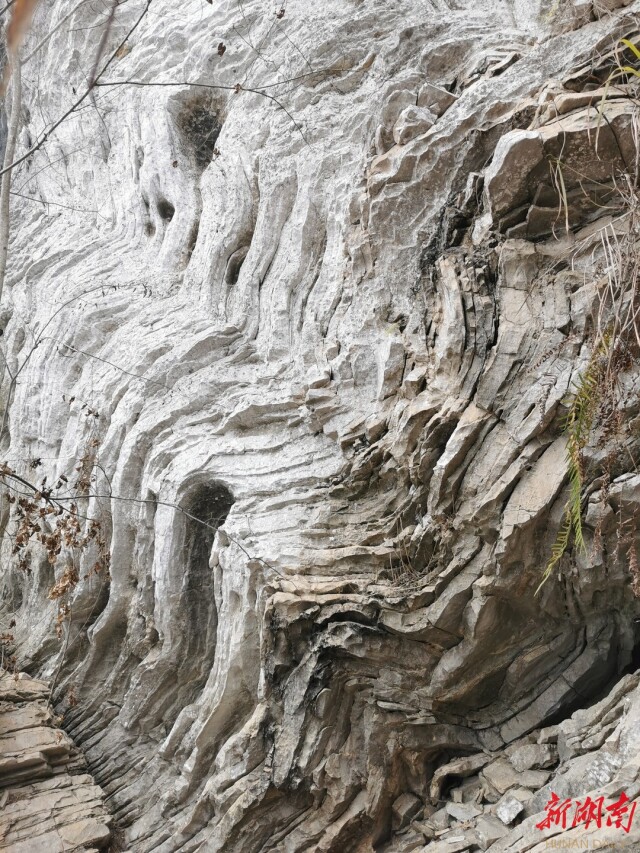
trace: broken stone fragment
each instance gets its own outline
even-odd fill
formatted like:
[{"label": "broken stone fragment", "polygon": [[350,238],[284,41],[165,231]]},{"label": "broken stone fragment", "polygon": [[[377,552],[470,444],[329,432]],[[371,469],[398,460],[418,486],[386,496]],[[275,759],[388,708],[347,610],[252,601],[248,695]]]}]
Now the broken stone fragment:
[{"label": "broken stone fragment", "polygon": [[445,808],[450,816],[456,820],[462,822],[469,821],[482,814],[482,809],[470,803],[457,803],[453,802],[447,804]]},{"label": "broken stone fragment", "polygon": [[517,772],[507,759],[499,759],[483,769],[481,776],[497,791],[501,794],[518,785],[535,789],[542,787],[548,779],[550,774],[545,771],[530,770],[523,772]]},{"label": "broken stone fragment", "polygon": [[415,367],[405,377],[403,383],[403,392],[406,397],[413,400],[422,389],[425,379],[425,372],[424,368],[419,368]]},{"label": "broken stone fragment", "polygon": [[392,819],[392,829],[399,830],[405,828],[418,813],[422,806],[422,801],[415,795],[408,793],[404,793],[393,802],[391,811]]},{"label": "broken stone fragment", "polygon": [[408,106],[400,114],[394,125],[393,132],[394,141],[399,145],[404,145],[412,139],[427,132],[435,123],[437,118],[429,109],[417,106]]},{"label": "broken stone fragment", "polygon": [[495,221],[520,204],[524,203],[528,198],[527,178],[533,164],[537,164],[543,157],[543,146],[539,132],[520,130],[505,135],[499,140],[492,162],[486,171],[484,185],[486,195]]},{"label": "broken stone fragment", "polygon": [[325,387],[330,384],[331,374],[329,368],[312,367],[307,371],[306,378],[307,384],[309,389],[316,389]]},{"label": "broken stone fragment", "polygon": [[503,823],[497,818],[491,815],[482,815],[475,823],[474,828],[479,841],[481,849],[486,850],[495,842],[506,835],[508,831]]},{"label": "broken stone fragment", "polygon": [[428,819],[426,823],[434,828],[437,833],[449,827],[450,823],[450,816],[445,806],[432,814]]},{"label": "broken stone fragment", "polygon": [[[536,129],[518,129],[505,134],[498,142],[493,160],[485,174],[485,198],[495,227],[511,238],[527,238],[533,241],[548,235],[570,230],[601,216],[604,209],[614,210],[620,196],[616,189],[615,175],[625,164],[633,147],[633,124],[629,111],[628,98],[607,99],[549,121]],[[606,122],[598,133],[598,155],[594,156],[592,140],[594,126],[598,126],[601,108]]]},{"label": "broken stone fragment", "polygon": [[478,776],[465,779],[461,785],[455,788],[450,791],[450,796],[453,802],[464,803],[478,802],[482,794],[482,783]]},{"label": "broken stone fragment", "polygon": [[551,744],[532,744],[522,746],[515,750],[509,757],[511,763],[516,771],[522,772],[534,769],[548,768],[554,765],[558,762],[558,753],[556,747]]},{"label": "broken stone fragment", "polygon": [[438,118],[457,100],[457,96],[431,83],[425,82],[418,93],[417,105],[422,108],[426,108]]},{"label": "broken stone fragment", "polygon": [[[517,787],[511,790],[503,796],[491,810],[492,813],[497,814],[504,823],[503,817],[510,815],[513,812],[521,813],[527,809],[528,804],[535,800],[535,796],[533,792],[525,788]],[[518,810],[513,803],[514,800],[524,807]],[[500,814],[497,813],[499,808]]]},{"label": "broken stone fragment", "polygon": [[495,813],[501,822],[506,825],[510,824],[523,812],[525,807],[523,803],[515,797],[507,793],[498,803],[495,808]]},{"label": "broken stone fragment", "polygon": [[558,726],[552,726],[541,729],[538,734],[537,739],[537,744],[557,744],[558,740],[559,728]]},{"label": "broken stone fragment", "polygon": [[382,346],[378,356],[378,399],[382,400],[391,394],[400,384],[406,360],[406,352],[404,346],[399,340],[387,339]]},{"label": "broken stone fragment", "polygon": [[365,436],[370,443],[377,441],[385,432],[387,425],[387,417],[382,415],[371,415],[365,422]]},{"label": "broken stone fragment", "polygon": [[421,851],[424,849],[425,837],[421,832],[410,828],[408,831],[394,839],[393,848],[389,853],[413,853],[413,851]]},{"label": "broken stone fragment", "polygon": [[469,832],[461,833],[457,830],[448,835],[443,837],[424,848],[424,853],[464,853],[477,844],[477,838],[475,833]]}]

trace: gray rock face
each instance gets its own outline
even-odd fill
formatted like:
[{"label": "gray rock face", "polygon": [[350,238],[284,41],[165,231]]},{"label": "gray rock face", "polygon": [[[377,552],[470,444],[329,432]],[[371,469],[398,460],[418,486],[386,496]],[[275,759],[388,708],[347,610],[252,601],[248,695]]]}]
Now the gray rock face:
[{"label": "gray rock face", "polygon": [[549,767],[556,764],[558,758],[556,748],[551,744],[526,744],[518,748],[510,754],[510,762],[517,771],[523,773],[529,770]]},{"label": "gray rock face", "polygon": [[86,772],[84,760],[66,734],[55,726],[48,704],[49,685],[22,675],[14,677],[0,670],[0,850],[10,853],[30,853],[35,850],[59,853],[66,851],[105,850],[110,843],[112,818],[104,807],[104,794]]},{"label": "gray rock face", "polygon": [[[565,440],[561,427],[567,393],[586,366],[608,240],[621,240],[628,224],[613,185],[633,154],[635,107],[624,88],[607,100],[597,157],[591,148],[598,106],[619,36],[634,30],[640,3],[363,0],[287,3],[282,15],[262,1],[177,4],[155,0],[94,94],[16,169],[3,336],[8,427],[2,457],[27,479],[65,480],[83,514],[98,519],[110,550],[110,573],[94,573],[91,552],[75,555],[81,582],[63,598],[65,642],[54,636],[58,605],[46,596],[65,568],[33,547],[28,573],[18,568],[7,526],[0,571],[0,628],[12,618],[20,666],[48,677],[60,670],[58,702],[73,688],[78,705],[67,709],[68,732],[82,748],[131,851],[235,853],[420,849],[439,851],[533,849],[541,834],[530,825],[548,797],[556,754],[572,796],[632,779],[640,698],[619,677],[637,662],[639,603],[633,598],[628,557],[617,548],[616,516],[638,507],[640,480],[632,466],[636,437],[604,483],[598,447],[588,448],[589,478],[585,488],[585,553],[569,553],[536,597],[568,496]],[[99,6],[52,0],[39,9],[24,54],[52,34],[24,67],[23,154],[85,87],[105,21]],[[528,790],[524,821],[500,838],[492,808],[515,790]],[[145,7],[141,0],[119,4],[107,48],[113,52]],[[445,801],[469,779],[473,802],[453,801],[470,820],[451,825]],[[640,414],[633,376],[623,376],[628,424]],[[412,814],[417,800],[439,811]]]}]

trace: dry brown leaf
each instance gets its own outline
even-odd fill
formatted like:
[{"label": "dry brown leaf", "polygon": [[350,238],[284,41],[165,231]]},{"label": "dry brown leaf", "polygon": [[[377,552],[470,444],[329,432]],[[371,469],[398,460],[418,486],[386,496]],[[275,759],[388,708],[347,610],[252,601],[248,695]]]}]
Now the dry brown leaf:
[{"label": "dry brown leaf", "polygon": [[126,56],[130,53],[132,49],[129,43],[126,42],[120,46],[116,52],[115,56],[118,60]]}]

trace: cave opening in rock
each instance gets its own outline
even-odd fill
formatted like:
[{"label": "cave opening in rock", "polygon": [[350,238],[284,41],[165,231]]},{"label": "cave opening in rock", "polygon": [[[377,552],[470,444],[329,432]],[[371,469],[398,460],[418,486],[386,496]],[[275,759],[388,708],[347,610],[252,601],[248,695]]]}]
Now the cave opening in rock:
[{"label": "cave opening in rock", "polygon": [[194,699],[209,674],[215,658],[218,617],[216,601],[215,572],[210,568],[209,559],[216,532],[226,519],[234,502],[234,497],[225,485],[216,481],[199,483],[191,489],[181,503],[183,520],[183,546],[180,550],[182,571],[181,598],[179,619],[183,627],[183,646],[180,653],[181,661],[176,684],[176,694],[180,696],[180,704],[187,704]]},{"label": "cave opening in rock", "polygon": [[157,207],[158,213],[161,219],[166,222],[170,222],[175,214],[175,207],[168,201],[166,199],[160,198],[157,203]]},{"label": "cave opening in rock", "polygon": [[248,246],[244,246],[233,253],[228,260],[225,276],[225,283],[231,286],[236,284],[239,278],[240,272],[248,251]]},{"label": "cave opening in rock", "polygon": [[208,95],[197,95],[186,102],[178,116],[177,123],[186,144],[193,156],[199,169],[204,170],[211,162],[216,151],[216,144],[222,128],[219,108]]},{"label": "cave opening in rock", "polygon": [[622,674],[633,673],[640,669],[640,618],[635,618],[632,623],[633,639],[633,646],[629,654],[629,662],[626,667],[622,670]]},{"label": "cave opening in rock", "polygon": [[225,521],[234,502],[233,496],[227,487],[217,482],[201,483],[192,491],[183,505],[187,514],[185,539],[187,568],[191,584],[204,575],[210,575],[209,558],[216,531]]},{"label": "cave opening in rock", "polygon": [[188,261],[191,257],[196,245],[198,239],[200,222],[199,218],[194,221],[194,222],[190,230],[186,250],[186,255]]}]

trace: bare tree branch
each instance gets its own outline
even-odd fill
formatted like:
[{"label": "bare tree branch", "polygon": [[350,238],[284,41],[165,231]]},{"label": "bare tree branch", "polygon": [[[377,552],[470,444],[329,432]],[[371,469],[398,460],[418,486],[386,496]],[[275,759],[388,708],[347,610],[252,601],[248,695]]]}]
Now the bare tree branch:
[{"label": "bare tree branch", "polygon": [[63,208],[78,212],[89,213],[95,214],[99,216],[99,211],[88,209],[75,207],[61,203],[23,194],[19,192],[11,191],[9,195],[32,201],[33,201],[46,206],[54,206]]},{"label": "bare tree branch", "polygon": [[[265,91],[267,87],[257,88],[248,88],[239,83],[234,85],[208,84],[185,81],[177,82],[164,82],[126,80],[122,81],[101,81],[95,83],[95,87],[131,86],[138,87],[188,87],[232,91],[236,93],[245,92],[259,95],[273,101],[280,109],[284,111],[302,137],[307,146],[311,147],[300,125],[289,111],[278,98]],[[282,84],[289,82],[285,80]],[[320,72],[312,72],[316,74]]]},{"label": "bare tree branch", "polygon": [[70,117],[88,97],[98,83],[99,79],[106,71],[117,57],[122,48],[138,27],[146,15],[151,4],[152,0],[146,0],[144,9],[119,45],[112,53],[95,78],[87,87],[83,93],[61,117],[56,120],[22,156],[0,169],[0,177],[26,160],[42,147],[51,135],[65,120]]},{"label": "bare tree branch", "polygon": [[95,57],[92,69],[88,79],[88,83],[89,89],[92,89],[95,85],[98,74],[98,68],[106,47],[107,42],[111,31],[115,15],[116,9],[119,4],[120,0],[112,0],[106,23],[103,29],[101,37]]}]

